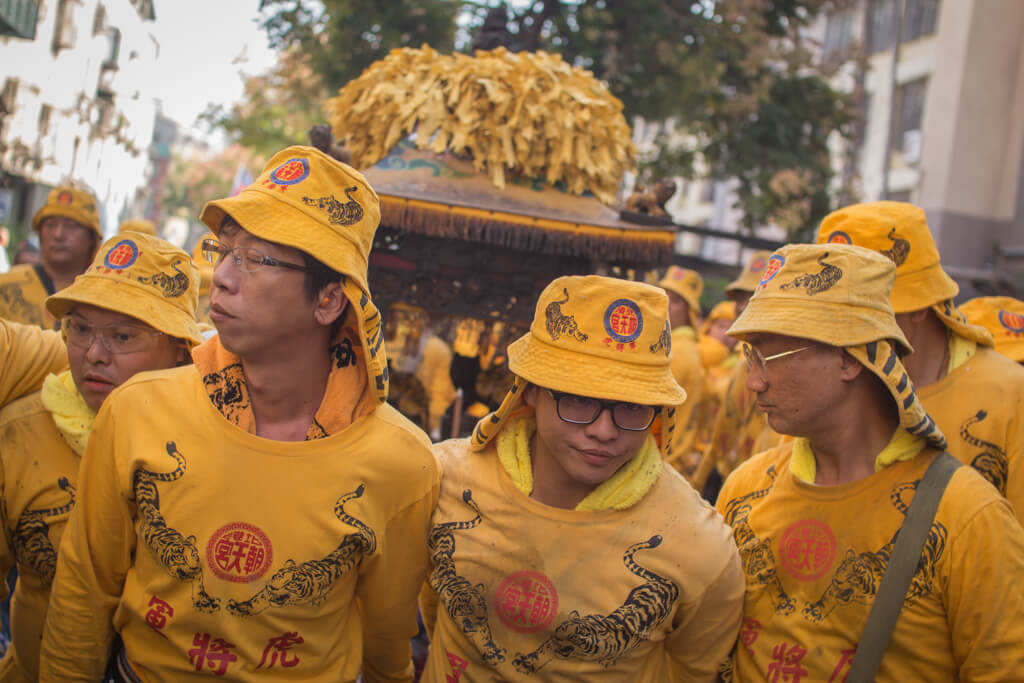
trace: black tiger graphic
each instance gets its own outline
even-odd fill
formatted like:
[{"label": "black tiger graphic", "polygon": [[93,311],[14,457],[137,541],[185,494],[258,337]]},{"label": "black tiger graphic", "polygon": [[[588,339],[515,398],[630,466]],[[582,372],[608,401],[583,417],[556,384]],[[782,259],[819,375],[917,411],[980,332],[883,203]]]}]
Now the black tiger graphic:
[{"label": "black tiger graphic", "polygon": [[31,304],[26,300],[22,291],[22,284],[10,283],[8,284],[0,285],[0,306],[2,306],[2,317],[25,324],[45,327],[44,318],[39,308]]},{"label": "black tiger graphic", "polygon": [[546,329],[553,341],[557,341],[560,336],[565,335],[570,336],[581,342],[587,341],[589,336],[579,330],[575,317],[563,313],[560,306],[570,299],[567,288],[563,288],[564,299],[552,301],[545,309],[545,323]]},{"label": "black tiger graphic", "polygon": [[434,566],[429,578],[429,584],[437,594],[453,622],[467,638],[482,646],[481,657],[491,665],[505,661],[506,651],[494,642],[488,621],[486,600],[484,596],[484,585],[480,583],[473,585],[466,579],[458,575],[453,558],[455,547],[454,531],[472,529],[482,522],[482,513],[473,499],[471,489],[465,489],[462,496],[463,500],[476,514],[472,519],[465,521],[440,523],[434,526],[430,533],[428,544]]},{"label": "black tiger graphic", "polygon": [[346,502],[363,496],[365,484],[360,484],[355,490],[338,497],[333,513],[341,521],[356,528],[356,533],[346,535],[335,549],[324,558],[296,564],[292,559],[288,559],[282,568],[277,571],[260,591],[245,601],[228,600],[227,610],[230,614],[247,617],[259,614],[267,609],[309,604],[315,606],[324,602],[337,579],[360,565],[363,559],[375,552],[377,541],[373,530],[361,521],[347,514],[343,509]]},{"label": "black tiger graphic", "polygon": [[59,488],[68,494],[68,501],[62,505],[50,508],[26,510],[21,514],[14,529],[12,542],[18,559],[33,570],[47,585],[52,583],[56,569],[57,553],[49,537],[49,525],[45,519],[70,512],[76,503],[75,489],[66,477],[60,477],[57,481]]},{"label": "black tiger graphic", "polygon": [[192,583],[192,599],[194,607],[200,612],[211,613],[220,609],[220,600],[212,597],[205,591],[201,561],[194,535],[184,536],[176,530],[167,526],[161,512],[157,482],[170,482],[182,478],[186,469],[186,460],[178,450],[175,442],[166,442],[166,451],[177,463],[177,468],[170,473],[158,473],[139,468],[133,473],[133,486],[138,513],[141,520],[143,540],[157,562],[176,580]]},{"label": "black tiger graphic", "polygon": [[724,521],[732,528],[748,582],[755,581],[759,584],[771,587],[770,595],[776,614],[785,615],[790,613],[796,608],[796,603],[785,591],[777,572],[775,557],[769,540],[757,537],[747,521],[752,508],[751,502],[767,495],[775,483],[776,472],[773,464],[766,473],[770,480],[768,486],[762,489],[756,490],[729,501],[724,514]]},{"label": "black tiger graphic", "polygon": [[552,634],[541,646],[529,653],[517,653],[513,661],[516,670],[524,674],[534,674],[553,658],[596,661],[607,668],[651,636],[656,628],[667,618],[679,596],[679,588],[674,582],[647,569],[635,562],[634,555],[641,550],[657,548],[662,542],[662,537],[656,534],[646,541],[634,544],[627,549],[623,556],[625,568],[645,581],[629,592],[624,603],[608,615],[581,615],[574,609],[567,619],[557,626]]},{"label": "black tiger graphic", "polygon": [[910,243],[895,233],[895,227],[892,227],[888,235],[889,240],[893,243],[889,249],[880,251],[881,254],[891,259],[897,267],[903,265],[909,255],[910,247]]},{"label": "black tiger graphic", "polygon": [[362,206],[352,197],[351,193],[357,190],[357,185],[344,190],[348,201],[343,204],[332,195],[318,198],[302,197],[303,203],[309,206],[314,206],[328,213],[328,219],[331,224],[345,226],[354,224],[361,220],[364,212]]},{"label": "black tiger graphic", "polygon": [[650,345],[649,348],[650,352],[655,353],[663,350],[667,357],[671,357],[671,335],[670,324],[667,320],[665,326],[660,335],[656,343]]},{"label": "black tiger graphic", "polygon": [[1005,450],[994,444],[977,438],[970,434],[969,430],[971,426],[986,419],[988,415],[986,410],[979,410],[976,414],[967,419],[961,426],[960,431],[961,438],[971,446],[983,449],[981,453],[974,457],[971,461],[971,466],[998,489],[1001,494],[1005,496],[1008,474],[1008,460]]},{"label": "black tiger graphic", "polygon": [[791,281],[781,285],[779,289],[805,288],[810,296],[827,290],[834,286],[843,276],[843,271],[836,266],[823,261],[830,255],[826,252],[816,260],[824,267],[817,273],[807,273],[799,275]]},{"label": "black tiger graphic", "polygon": [[239,362],[227,366],[220,371],[209,373],[203,377],[204,387],[213,404],[223,416],[234,424],[239,425],[241,416],[248,414],[251,404],[243,368]]},{"label": "black tiger graphic", "polygon": [[[820,622],[838,606],[853,603],[869,605],[873,602],[889,562],[899,531],[898,529],[890,541],[877,551],[856,553],[849,548],[842,562],[835,572],[829,586],[818,600],[812,603],[807,603],[802,612],[807,621]],[[911,605],[920,597],[928,594],[931,590],[937,563],[944,550],[948,532],[942,523],[934,522],[927,536],[923,551],[905,599],[905,604]],[[894,506],[905,515],[909,506],[902,499],[906,492],[915,490],[920,480],[895,486],[889,496]]]},{"label": "black tiger graphic", "polygon": [[179,297],[187,291],[191,282],[187,274],[181,271],[178,267],[184,261],[178,260],[170,265],[175,274],[171,275],[164,273],[160,273],[150,276],[140,276],[137,278],[140,283],[153,285],[160,289],[165,298],[172,298]]}]

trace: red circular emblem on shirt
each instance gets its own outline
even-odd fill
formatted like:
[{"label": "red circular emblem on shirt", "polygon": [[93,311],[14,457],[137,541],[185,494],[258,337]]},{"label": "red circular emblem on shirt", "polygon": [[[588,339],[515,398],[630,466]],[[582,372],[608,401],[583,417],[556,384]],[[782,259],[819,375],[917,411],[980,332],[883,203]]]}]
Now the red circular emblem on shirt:
[{"label": "red circular emblem on shirt", "polygon": [[272,544],[266,533],[257,527],[248,523],[238,522],[224,525],[213,534],[207,546],[207,563],[217,577],[230,581],[244,583],[256,580],[265,574],[271,565],[273,554]]},{"label": "red circular emblem on shirt", "polygon": [[519,633],[532,633],[546,629],[552,622],[558,610],[558,596],[554,584],[544,575],[533,571],[521,571],[512,574],[505,578],[500,585],[495,596],[495,609],[500,619],[506,626]]},{"label": "red circular emblem on shirt", "polygon": [[780,562],[796,578],[803,581],[816,580],[826,573],[832,566],[836,551],[836,541],[834,533],[825,523],[815,520],[802,520],[790,526],[782,535],[779,545]]}]

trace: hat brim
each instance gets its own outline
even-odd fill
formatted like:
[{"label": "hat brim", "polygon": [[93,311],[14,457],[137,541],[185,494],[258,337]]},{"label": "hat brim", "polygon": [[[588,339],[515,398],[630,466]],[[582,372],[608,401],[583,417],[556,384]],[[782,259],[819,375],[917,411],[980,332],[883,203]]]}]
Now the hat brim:
[{"label": "hat brim", "polygon": [[895,313],[907,313],[931,307],[948,299],[954,298],[959,292],[958,284],[945,273],[940,264],[936,263],[923,269],[912,272],[897,272],[890,297],[891,304]]},{"label": "hat brim", "polygon": [[280,200],[270,191],[255,185],[247,188],[235,196],[207,202],[200,215],[200,219],[216,236],[220,235],[224,218],[229,215],[247,232],[263,240],[295,248],[312,256],[329,267],[356,281],[364,291],[369,292],[366,274],[369,254],[361,254],[355,243],[346,240],[313,215]]},{"label": "hat brim", "polygon": [[658,406],[676,406],[686,401],[686,391],[674,379],[669,365],[645,365],[593,355],[585,355],[548,344],[528,333],[508,346],[509,369],[515,374],[534,384],[557,391],[597,398]]},{"label": "hat brim", "polygon": [[46,309],[58,320],[68,313],[76,304],[86,304],[130,316],[172,337],[186,340],[196,345],[202,341],[196,320],[181,309],[159,300],[141,286],[129,280],[115,281],[105,278],[95,278],[84,275],[78,277],[72,284],[46,299]]},{"label": "hat brim", "polygon": [[754,333],[768,333],[803,338],[839,347],[855,346],[881,340],[892,340],[898,343],[904,352],[909,353],[913,350],[893,316],[887,312],[863,307],[836,303],[824,303],[812,305],[786,298],[774,298],[759,300],[755,306],[752,302],[729,328],[727,334],[742,340]]}]

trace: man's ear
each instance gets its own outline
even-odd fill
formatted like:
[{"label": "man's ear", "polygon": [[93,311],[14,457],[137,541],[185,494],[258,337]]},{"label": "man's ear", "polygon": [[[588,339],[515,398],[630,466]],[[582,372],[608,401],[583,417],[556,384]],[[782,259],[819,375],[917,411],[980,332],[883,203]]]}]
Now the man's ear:
[{"label": "man's ear", "polygon": [[846,351],[844,349],[840,355],[840,376],[842,380],[851,381],[857,378],[866,369],[863,364]]},{"label": "man's ear", "polygon": [[343,315],[348,304],[348,300],[342,290],[340,282],[334,282],[325,286],[318,292],[314,316],[318,323],[325,326],[330,326]]},{"label": "man's ear", "polygon": [[532,408],[536,408],[536,395],[538,390],[537,386],[529,382],[523,392],[523,402]]}]

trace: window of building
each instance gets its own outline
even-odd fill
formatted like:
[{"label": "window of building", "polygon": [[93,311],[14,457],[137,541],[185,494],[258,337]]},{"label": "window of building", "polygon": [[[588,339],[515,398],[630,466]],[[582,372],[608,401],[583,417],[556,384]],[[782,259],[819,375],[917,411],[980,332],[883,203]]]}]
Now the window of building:
[{"label": "window of building", "polygon": [[940,0],[901,0],[873,0],[869,0],[868,35],[867,41],[869,52],[873,53],[890,49],[894,46],[895,33],[901,4],[903,5],[903,16],[901,36],[901,44],[935,33]]},{"label": "window of building", "polygon": [[897,101],[895,110],[897,114],[893,122],[893,150],[900,153],[904,164],[912,166],[918,162],[921,151],[923,111],[928,78],[922,78],[900,85],[896,92]]},{"label": "window of building", "polygon": [[43,104],[40,109],[38,128],[39,135],[45,135],[50,132],[53,109],[51,105]]},{"label": "window of building", "polygon": [[827,17],[823,48],[825,60],[835,57],[841,59],[846,57],[848,49],[852,41],[853,28],[856,17],[855,7],[848,8],[831,12]]},{"label": "window of building", "polygon": [[74,22],[74,8],[78,4],[77,0],[59,0],[57,8],[54,35],[52,43],[52,51],[55,55],[63,49],[70,49],[74,47],[77,37],[77,33]]},{"label": "window of building", "polygon": [[907,0],[903,22],[901,42],[908,42],[920,37],[935,33],[939,4],[939,0]]}]

